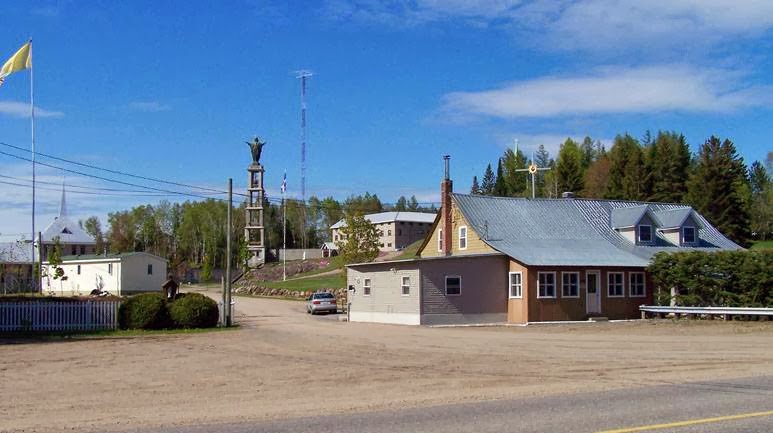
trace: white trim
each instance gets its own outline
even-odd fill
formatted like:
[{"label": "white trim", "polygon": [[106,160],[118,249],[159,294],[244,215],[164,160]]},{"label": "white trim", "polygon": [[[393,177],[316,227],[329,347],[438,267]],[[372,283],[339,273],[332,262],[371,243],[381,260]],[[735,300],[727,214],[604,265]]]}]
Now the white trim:
[{"label": "white trim", "polygon": [[[646,276],[644,272],[629,272],[629,297],[636,298],[643,298],[647,296],[646,280]],[[640,295],[634,295],[632,290],[634,285],[632,280],[634,275],[642,275],[642,281],[643,293]]]},{"label": "white trim", "polygon": [[[523,299],[523,275],[522,271],[508,272],[508,295],[509,299]],[[512,293],[512,289],[513,285],[512,278],[515,274],[519,275],[519,283],[517,284],[519,291],[519,295],[515,296]]]},{"label": "white trim", "polygon": [[[680,228],[681,242],[683,244],[693,245],[697,243],[698,235],[697,237],[698,233],[696,227],[692,226],[684,226]],[[685,240],[684,230],[689,228],[693,230],[693,241],[689,242]]]},{"label": "white trim", "polygon": [[[363,292],[363,297],[370,297],[372,293],[372,279],[370,278],[363,278],[363,289],[362,294]],[[366,288],[367,287],[368,288],[368,292],[366,293],[365,287]],[[368,282],[367,284],[365,283]]]},{"label": "white trim", "polygon": [[[468,246],[468,230],[467,226],[460,226],[458,229],[458,234],[459,238],[458,240],[459,250],[466,250]],[[462,237],[462,229],[464,229],[464,237]],[[464,241],[464,247],[462,247],[462,238]]]},{"label": "white trim", "polygon": [[[557,296],[557,281],[556,276],[557,272],[553,271],[546,272],[537,272],[537,299],[555,299]],[[553,274],[553,296],[540,296],[540,276],[543,274]]]},{"label": "white trim", "polygon": [[[580,273],[576,271],[565,271],[567,272],[561,271],[561,298],[579,299],[580,295]],[[565,275],[572,275],[572,274],[576,275],[576,282],[577,294],[573,296],[564,294],[564,279],[563,279]]]},{"label": "white trim", "polygon": [[[445,278],[445,288],[444,286],[446,296],[461,296],[462,292],[462,277],[459,275],[446,275]],[[449,294],[448,291],[448,279],[450,278],[458,278],[459,280],[459,293],[457,294]]]},{"label": "white trim", "polygon": [[[625,272],[607,272],[607,298],[625,298]],[[621,282],[622,286],[621,295],[610,295],[610,275],[622,275]]]},{"label": "white trim", "polygon": [[439,228],[437,232],[438,236],[437,241],[437,251],[442,253],[443,249],[443,229]]},{"label": "white trim", "polygon": [[[401,296],[405,297],[409,297],[410,295],[411,289],[411,285],[410,276],[408,275],[402,275],[401,278]],[[408,293],[405,293],[404,288],[407,287],[408,289]],[[407,277],[408,281],[408,283],[406,287],[405,280]]]},{"label": "white trim", "polygon": [[[637,226],[636,231],[636,238],[638,242],[645,243],[650,243],[654,241],[654,238],[655,234],[653,230],[653,226],[648,224],[641,224]],[[641,228],[643,227],[647,227],[649,228],[650,238],[649,240],[643,240],[641,237]]]}]

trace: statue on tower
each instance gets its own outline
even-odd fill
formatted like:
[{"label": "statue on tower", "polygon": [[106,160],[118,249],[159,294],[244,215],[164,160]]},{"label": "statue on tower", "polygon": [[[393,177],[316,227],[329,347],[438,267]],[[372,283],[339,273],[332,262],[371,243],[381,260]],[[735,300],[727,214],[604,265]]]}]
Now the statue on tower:
[{"label": "statue on tower", "polygon": [[246,142],[250,147],[254,166],[259,164],[263,146],[267,143],[261,141],[257,135],[252,142]]}]

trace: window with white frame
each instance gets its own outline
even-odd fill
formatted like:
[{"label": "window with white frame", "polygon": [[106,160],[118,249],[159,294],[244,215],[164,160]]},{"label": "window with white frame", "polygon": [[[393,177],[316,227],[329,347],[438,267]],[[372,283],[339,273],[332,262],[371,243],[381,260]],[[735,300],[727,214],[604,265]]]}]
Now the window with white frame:
[{"label": "window with white frame", "polygon": [[579,272],[562,272],[562,298],[579,298]]},{"label": "window with white frame", "polygon": [[556,272],[538,272],[538,298],[556,298],[556,290],[555,286]]},{"label": "window with white frame", "polygon": [[401,280],[401,294],[404,296],[409,296],[410,294],[410,277],[408,276],[403,276]]},{"label": "window with white frame", "polygon": [[437,246],[438,252],[442,252],[443,250],[443,231],[442,229],[438,229],[437,234],[438,232],[437,242]]},{"label": "window with white frame", "polygon": [[608,276],[608,297],[624,297],[624,273],[620,272],[609,272],[607,278]]},{"label": "window with white frame", "polygon": [[445,276],[445,289],[446,295],[451,296],[456,296],[461,295],[461,276]]},{"label": "window with white frame", "polygon": [[391,229],[387,231],[387,235],[390,236],[392,235],[392,233]]},{"label": "window with white frame", "polygon": [[652,226],[650,225],[639,225],[638,229],[639,235],[639,242],[652,242],[653,238],[652,237]]},{"label": "window with white frame", "polygon": [[509,272],[509,298],[522,298],[522,272]]},{"label": "window with white frame", "polygon": [[367,278],[366,277],[363,281],[363,296],[370,296],[371,294],[371,279]]},{"label": "window with white frame", "polygon": [[630,272],[629,275],[629,288],[631,297],[646,297],[646,291],[645,274],[642,272]]},{"label": "window with white frame", "polygon": [[113,265],[114,264],[110,263],[108,265],[108,274],[111,275],[113,274]]},{"label": "window with white frame", "polygon": [[463,250],[467,248],[467,227],[465,226],[461,226],[463,227],[459,227],[459,250]]},{"label": "window with white frame", "polygon": [[682,235],[683,243],[695,243],[696,241],[696,232],[694,227],[690,226],[686,226],[682,228]]}]

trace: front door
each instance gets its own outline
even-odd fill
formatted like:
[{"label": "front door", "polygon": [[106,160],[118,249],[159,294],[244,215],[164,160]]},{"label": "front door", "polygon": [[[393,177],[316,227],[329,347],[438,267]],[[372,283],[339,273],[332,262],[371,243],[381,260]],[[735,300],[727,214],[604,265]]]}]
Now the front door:
[{"label": "front door", "polygon": [[601,313],[600,288],[600,271],[588,271],[586,274],[586,314],[596,314]]}]

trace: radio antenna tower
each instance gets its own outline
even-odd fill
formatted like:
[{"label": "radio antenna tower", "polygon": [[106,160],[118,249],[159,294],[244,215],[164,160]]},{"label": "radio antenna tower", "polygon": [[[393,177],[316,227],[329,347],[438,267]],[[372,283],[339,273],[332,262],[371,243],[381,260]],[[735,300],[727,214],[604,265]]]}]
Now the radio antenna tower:
[{"label": "radio antenna tower", "polygon": [[[302,199],[301,216],[302,247],[304,251],[307,247],[306,228],[306,99],[306,80],[312,76],[312,72],[308,70],[298,70],[296,73],[296,78],[300,79],[301,83],[301,195]],[[303,256],[305,260],[305,250]]]}]

